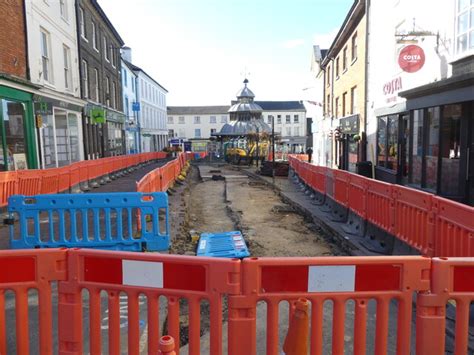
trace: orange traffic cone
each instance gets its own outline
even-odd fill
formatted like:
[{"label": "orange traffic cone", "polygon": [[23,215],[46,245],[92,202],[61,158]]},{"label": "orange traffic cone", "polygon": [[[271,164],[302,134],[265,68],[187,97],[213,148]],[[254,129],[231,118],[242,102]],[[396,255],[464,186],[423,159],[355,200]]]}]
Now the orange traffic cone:
[{"label": "orange traffic cone", "polygon": [[309,307],[310,303],[307,299],[301,298],[295,302],[295,310],[289,324],[288,332],[284,343],[283,350],[286,355],[307,355],[308,351],[309,323]]},{"label": "orange traffic cone", "polygon": [[174,338],[170,336],[166,335],[161,337],[159,343],[159,348],[158,355],[176,355],[175,349],[175,345]]}]

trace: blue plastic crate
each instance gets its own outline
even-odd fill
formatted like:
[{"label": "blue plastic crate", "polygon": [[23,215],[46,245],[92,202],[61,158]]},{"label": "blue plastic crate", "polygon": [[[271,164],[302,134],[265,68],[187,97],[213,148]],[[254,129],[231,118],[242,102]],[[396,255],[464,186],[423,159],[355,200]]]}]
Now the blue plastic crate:
[{"label": "blue plastic crate", "polygon": [[237,258],[242,258],[247,257],[250,255],[244,239],[240,231],[230,231],[232,232],[212,233],[203,233],[200,238],[197,253],[198,256],[218,257]]}]

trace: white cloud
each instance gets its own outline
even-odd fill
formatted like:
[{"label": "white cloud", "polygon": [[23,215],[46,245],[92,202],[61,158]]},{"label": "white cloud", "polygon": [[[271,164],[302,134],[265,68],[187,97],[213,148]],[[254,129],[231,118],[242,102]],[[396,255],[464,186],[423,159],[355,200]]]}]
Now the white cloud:
[{"label": "white cloud", "polygon": [[285,48],[290,49],[298,47],[304,45],[305,42],[304,39],[291,39],[293,40],[289,40],[282,43],[282,46]]},{"label": "white cloud", "polygon": [[320,48],[325,49],[329,49],[339,30],[339,27],[338,27],[329,32],[325,33],[315,34],[313,38],[313,43],[320,46]]}]

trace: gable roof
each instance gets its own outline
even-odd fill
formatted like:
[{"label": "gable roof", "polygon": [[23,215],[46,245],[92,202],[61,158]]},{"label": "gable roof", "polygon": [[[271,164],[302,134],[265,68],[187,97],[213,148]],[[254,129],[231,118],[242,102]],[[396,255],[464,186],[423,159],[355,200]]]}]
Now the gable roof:
[{"label": "gable roof", "polygon": [[120,44],[120,46],[123,46],[125,42],[124,41],[119,34],[99,4],[97,0],[90,0],[93,6],[101,17],[106,25],[107,25]]},{"label": "gable roof", "polygon": [[143,73],[155,83],[168,93],[168,90],[165,88],[152,77],[148,74],[141,68],[129,62],[123,58],[122,59],[127,65],[130,69],[137,72],[141,72]]},{"label": "gable roof", "polygon": [[282,111],[299,110],[306,111],[306,109],[302,101],[254,101],[260,106],[261,106],[264,111]]}]

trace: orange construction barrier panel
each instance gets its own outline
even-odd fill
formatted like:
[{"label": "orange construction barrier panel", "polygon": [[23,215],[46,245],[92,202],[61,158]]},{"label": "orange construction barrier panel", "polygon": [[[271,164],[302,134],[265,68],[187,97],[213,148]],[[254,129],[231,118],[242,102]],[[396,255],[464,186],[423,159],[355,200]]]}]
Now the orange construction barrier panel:
[{"label": "orange construction barrier panel", "polygon": [[18,194],[29,196],[39,194],[41,191],[42,174],[42,170],[37,169],[33,170],[21,170],[17,171],[18,177]]},{"label": "orange construction barrier panel", "polygon": [[[59,171],[58,167],[53,169],[48,169],[38,171],[41,175],[41,190],[34,194],[55,194],[59,192]],[[69,182],[68,185],[69,188]]]},{"label": "orange construction barrier panel", "polygon": [[[429,292],[420,293],[417,298],[416,338],[416,355],[443,355],[448,352],[457,355],[474,354],[474,344],[470,338],[470,318],[472,305],[474,301],[474,258],[433,258],[431,272],[431,287]],[[447,349],[446,334],[448,317],[455,320],[454,337],[454,349]],[[455,314],[447,316],[450,311]]]},{"label": "orange construction barrier panel", "polygon": [[395,236],[409,245],[418,250],[424,255],[433,256],[435,233],[432,206],[432,199],[433,195],[428,193],[401,186],[393,185],[394,197],[395,219]]},{"label": "orange construction barrier panel", "polygon": [[[38,353],[38,348],[40,354],[51,354],[55,353],[53,345],[53,312],[52,299],[56,292],[51,283],[66,280],[66,254],[64,250],[52,249],[35,249],[37,250],[0,251],[0,354],[23,354]],[[33,325],[39,332],[39,341],[34,348],[30,348],[30,340],[31,334],[30,330]],[[29,317],[29,310],[35,307],[38,317]],[[15,339],[16,344],[7,344],[7,338]],[[13,312],[11,317],[7,317],[6,308]],[[67,324],[68,329],[74,330],[74,324]],[[7,307],[9,303],[14,306]],[[29,291],[34,289],[34,293]],[[15,338],[11,337],[15,333]],[[15,345],[15,350],[11,347]]]},{"label": "orange construction barrier panel", "polygon": [[465,205],[436,196],[433,196],[433,204],[435,231],[433,256],[453,257],[470,256],[474,256],[474,221],[473,214],[474,208],[470,206]]},{"label": "orange construction barrier panel", "polygon": [[395,214],[392,184],[390,184],[375,180],[368,180],[367,187],[367,220],[374,225],[392,234],[395,232]]},{"label": "orange construction barrier panel", "polygon": [[8,197],[15,194],[18,194],[18,176],[16,171],[14,172],[0,172],[0,207],[5,207],[8,203]]},{"label": "orange construction barrier panel", "polygon": [[329,257],[307,258],[251,258],[242,260],[242,294],[237,296],[229,296],[229,354],[257,354],[256,328],[257,322],[257,304],[261,301],[266,302],[266,354],[278,354],[282,345],[279,338],[279,306],[282,301],[291,302],[303,297],[311,302],[311,323],[310,344],[311,354],[319,355],[328,353],[323,346],[323,333],[327,320],[323,317],[325,310],[325,301],[332,301],[332,341],[331,348],[333,354],[344,354],[346,305],[349,301],[354,303],[353,322],[354,326],[352,345],[355,355],[367,354],[367,324],[369,303],[371,299],[376,300],[375,354],[387,354],[390,304],[394,298],[398,301],[397,330],[396,334],[397,354],[409,354],[411,346],[412,304],[413,292],[429,291],[430,285],[430,258],[417,257]]},{"label": "orange construction barrier panel", "polygon": [[[175,353],[179,354],[180,324],[180,301],[186,300],[189,313],[189,354],[200,354],[200,313],[201,301],[205,299],[209,303],[210,313],[210,337],[212,354],[222,354],[223,294],[238,294],[240,290],[240,261],[232,259],[210,258],[203,258],[147,253],[115,252],[111,253],[93,250],[75,250],[69,249],[67,264],[68,274],[67,281],[59,282],[59,353],[83,355],[84,351],[83,339],[89,339],[90,354],[100,354],[104,341],[107,345],[108,352],[112,354],[121,354],[121,327],[120,320],[123,315],[120,303],[120,293],[127,294],[127,306],[126,315],[128,326],[126,335],[128,339],[128,354],[139,354],[140,346],[140,303],[145,302],[147,307],[147,317],[148,353],[157,354],[159,350],[160,320],[165,316],[160,308],[159,300],[160,296],[166,297],[168,306],[167,317],[167,333],[177,341]],[[101,313],[101,302],[108,302],[107,338],[103,336]],[[88,334],[83,334],[83,308],[86,304],[89,310],[89,319]],[[83,299],[83,290],[87,290],[88,297]]]}]

